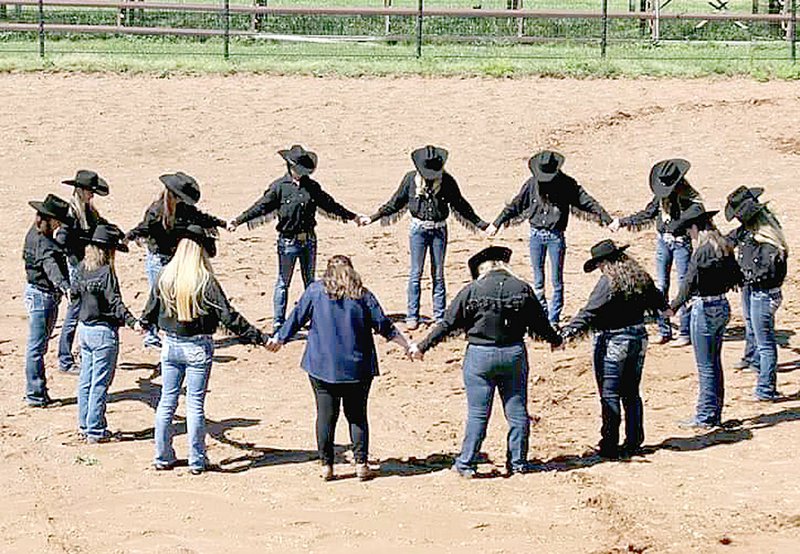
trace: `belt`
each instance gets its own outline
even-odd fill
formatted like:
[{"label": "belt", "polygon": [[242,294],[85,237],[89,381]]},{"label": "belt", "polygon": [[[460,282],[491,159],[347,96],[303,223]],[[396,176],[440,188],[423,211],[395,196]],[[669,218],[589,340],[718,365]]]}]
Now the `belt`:
[{"label": "belt", "polygon": [[280,237],[282,239],[295,240],[305,242],[316,237],[316,235],[312,232],[305,232],[299,233],[293,235],[285,234],[281,234]]},{"label": "belt", "polygon": [[446,220],[438,221],[432,221],[422,220],[412,217],[411,220],[413,225],[415,225],[427,230],[430,229],[437,229],[446,228],[447,224]]},{"label": "belt", "polygon": [[771,295],[774,294],[781,293],[783,288],[779,287],[773,287],[775,288],[765,289],[752,289],[752,293],[762,293]]},{"label": "belt", "polygon": [[698,297],[701,301],[708,302],[723,300],[726,300],[727,298],[725,294],[719,294],[721,295],[705,296],[700,296]]}]

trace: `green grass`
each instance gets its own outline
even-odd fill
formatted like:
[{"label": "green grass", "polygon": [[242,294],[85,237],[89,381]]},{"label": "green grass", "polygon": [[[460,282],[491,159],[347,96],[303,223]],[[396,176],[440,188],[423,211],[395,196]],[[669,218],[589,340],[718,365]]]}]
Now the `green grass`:
[{"label": "green grass", "polygon": [[508,77],[532,75],[586,77],[635,77],[639,76],[696,77],[715,75],[742,75],[760,79],[800,79],[800,64],[791,64],[787,45],[778,43],[750,44],[739,46],[711,44],[666,44],[659,46],[643,44],[610,44],[606,61],[599,59],[599,47],[595,44],[489,45],[425,45],[422,59],[416,59],[414,44],[290,44],[248,40],[232,40],[230,61],[222,58],[222,41],[218,39],[197,40],[113,37],[104,39],[91,37],[78,40],[54,40],[47,43],[47,55],[43,60],[38,57],[36,40],[20,40],[0,42],[0,71],[54,71],[117,72],[163,74],[230,73],[241,72],[356,76],[369,75],[453,75]]}]

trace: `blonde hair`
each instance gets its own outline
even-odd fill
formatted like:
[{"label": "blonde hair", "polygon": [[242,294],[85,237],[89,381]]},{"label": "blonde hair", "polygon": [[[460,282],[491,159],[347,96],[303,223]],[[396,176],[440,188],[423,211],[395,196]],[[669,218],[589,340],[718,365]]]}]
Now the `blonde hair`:
[{"label": "blonde hair", "polygon": [[82,229],[88,229],[89,225],[87,215],[90,211],[95,217],[96,221],[99,217],[99,213],[91,200],[85,198],[85,189],[75,187],[70,202],[70,209]]},{"label": "blonde hair", "polygon": [[770,244],[788,255],[788,246],[783,229],[775,216],[769,209],[765,207],[750,221],[746,225],[753,233],[754,238],[756,242]]},{"label": "blonde hair", "polygon": [[717,255],[724,256],[733,255],[734,249],[733,244],[726,238],[722,235],[713,223],[709,221],[706,227],[698,232],[697,245],[698,249],[707,244],[711,244]]},{"label": "blonde hair", "polygon": [[496,270],[502,270],[513,276],[515,276],[508,263],[498,260],[489,260],[482,263],[478,266],[478,279],[482,279],[490,272]]},{"label": "blonde hair", "polygon": [[115,251],[112,249],[103,249],[90,243],[86,248],[83,264],[85,271],[89,272],[94,271],[105,265],[109,265],[112,272],[114,272],[114,255]]},{"label": "blonde hair", "polygon": [[167,313],[177,315],[178,321],[185,322],[191,321],[205,314],[203,307],[203,299],[206,288],[213,278],[213,272],[205,250],[197,243],[184,237],[179,243],[175,254],[170,262],[163,268],[158,281],[158,290],[159,296],[166,308]]},{"label": "blonde hair", "polygon": [[176,210],[178,202],[178,198],[168,189],[164,189],[159,196],[157,201],[160,203],[160,220],[164,229],[170,230],[174,225],[176,217]]},{"label": "blonde hair", "polygon": [[353,267],[351,259],[343,255],[336,255],[329,259],[322,281],[327,294],[333,299],[338,300],[346,298],[357,300],[363,297],[365,292],[361,276]]}]

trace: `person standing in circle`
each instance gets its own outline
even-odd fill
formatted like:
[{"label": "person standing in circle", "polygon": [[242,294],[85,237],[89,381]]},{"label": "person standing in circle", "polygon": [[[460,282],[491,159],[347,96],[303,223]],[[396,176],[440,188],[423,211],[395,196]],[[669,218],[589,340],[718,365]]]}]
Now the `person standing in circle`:
[{"label": "person standing in circle", "polygon": [[174,255],[161,272],[156,285],[152,289],[141,320],[145,327],[157,326],[165,332],[164,346],[161,351],[162,388],[155,419],[155,452],[154,466],[156,470],[169,470],[175,466],[176,455],[172,445],[173,432],[172,423],[182,385],[186,386],[186,418],[189,443],[189,467],[192,474],[196,475],[204,472],[209,464],[206,456],[204,403],[213,360],[214,345],[213,335],[220,323],[248,344],[265,344],[266,337],[232,307],[215,276],[209,259],[216,254],[215,239],[202,226],[192,224],[174,229],[177,245]]},{"label": "person standing in circle", "polygon": [[702,205],[696,204],[687,209],[675,227],[677,232],[686,231],[695,244],[684,282],[666,315],[671,316],[679,309],[691,301],[691,338],[698,370],[699,386],[697,409],[694,418],[678,423],[681,427],[696,429],[710,429],[720,426],[724,399],[724,378],[722,364],[723,336],[730,317],[730,309],[726,294],[730,290],[742,284],[742,274],[734,256],[733,244],[720,233],[713,222],[713,218],[719,211],[706,211]]},{"label": "person standing in circle", "polygon": [[[601,275],[586,304],[561,332],[566,342],[594,329],[594,353],[593,362],[602,408],[601,438],[598,452],[601,457],[611,459],[638,454],[644,439],[643,406],[640,394],[640,386],[648,342],[644,321],[646,313],[657,314],[668,309],[666,299],[642,266],[625,252],[629,246],[618,246],[608,238],[591,247],[591,258],[583,265],[586,273],[600,269]],[[625,442],[620,448],[619,429],[622,418],[622,406],[625,412]]]},{"label": "person standing in circle", "polygon": [[69,300],[70,288],[66,256],[63,249],[54,239],[54,234],[62,224],[70,224],[69,203],[50,193],[43,202],[32,201],[28,204],[36,210],[36,216],[33,224],[26,236],[23,249],[23,257],[27,282],[24,294],[24,300],[29,322],[29,332],[25,360],[26,390],[26,403],[32,407],[46,407],[55,403],[48,394],[44,360],[52,332],[55,326],[60,300],[65,295]]},{"label": "person standing in circle", "polygon": [[273,295],[273,333],[277,332],[284,323],[288,303],[287,298],[296,264],[299,260],[302,279],[306,289],[314,279],[317,253],[316,214],[318,210],[328,217],[343,222],[355,221],[358,215],[337,202],[331,195],[324,191],[319,183],[310,177],[317,167],[318,156],[299,145],[293,145],[290,149],[277,152],[286,161],[287,174],[272,182],[262,197],[236,218],[228,222],[228,231],[235,231],[240,225],[245,224],[252,228],[270,221],[277,215],[277,233],[278,272]]},{"label": "person standing in circle", "polygon": [[[193,224],[208,230],[225,227],[225,221],[196,209],[196,203],[200,200],[201,194],[199,185],[193,177],[180,172],[161,175],[159,179],[164,187],[158,198],[148,207],[141,222],[126,235],[125,241],[146,242],[147,250],[145,261],[145,269],[150,289],[156,286],[159,274],[175,253],[179,239],[175,230]],[[161,341],[158,334],[158,327],[154,325],[149,328],[144,339],[144,347],[161,348]]]},{"label": "person standing in circle", "polygon": [[463,377],[466,390],[468,410],[465,434],[460,455],[456,459],[452,469],[466,479],[476,475],[478,456],[487,431],[495,390],[499,391],[509,428],[506,467],[509,474],[524,473],[529,469],[527,460],[530,428],[530,419],[527,408],[528,357],[524,339],[525,335],[542,337],[554,347],[561,345],[563,339],[549,323],[547,316],[530,285],[515,276],[508,265],[512,253],[510,249],[498,246],[491,246],[474,255],[468,263],[473,281],[460,291],[448,308],[444,318],[420,343],[414,357],[420,359],[447,336],[460,331],[466,332],[468,343],[463,365]]},{"label": "person standing in circle", "polygon": [[[553,151],[545,150],[536,154],[529,159],[528,165],[532,175],[523,185],[516,197],[510,202],[486,231],[488,236],[493,237],[502,226],[530,221],[530,256],[533,274],[533,288],[540,302],[548,313],[550,324],[558,328],[564,303],[564,263],[566,252],[565,232],[569,223],[570,211],[597,221],[602,225],[608,225],[613,219],[600,204],[591,196],[573,178],[561,171],[565,156]],[[545,263],[548,255],[550,259],[552,286],[552,298],[548,304],[545,292]]]},{"label": "person standing in circle", "polygon": [[[107,222],[100,215],[93,202],[95,195],[104,197],[109,194],[109,185],[96,172],[87,170],[78,170],[74,179],[62,181],[62,183],[74,187],[70,208],[71,223],[61,226],[55,236],[55,240],[66,249],[70,281],[75,280],[79,263],[83,260],[86,247],[86,240],[91,236],[98,225]],[[59,368],[63,373],[78,373],[72,350],[78,322],[79,305],[72,301],[67,308],[62,325],[59,343]]]},{"label": "person standing in circle", "polygon": [[411,156],[415,169],[404,176],[399,187],[389,201],[378,209],[373,216],[360,218],[360,224],[367,225],[378,220],[387,225],[396,221],[408,210],[411,214],[410,239],[410,266],[407,297],[406,329],[413,330],[417,328],[420,320],[420,296],[421,280],[427,253],[430,252],[432,280],[433,319],[438,323],[443,320],[446,306],[445,261],[448,239],[447,219],[452,211],[457,220],[470,230],[474,231],[487,229],[488,224],[480,218],[462,194],[456,181],[444,168],[449,155],[445,148],[429,145],[413,151]]},{"label": "person standing in circle", "polygon": [[[644,210],[623,218],[614,220],[609,227],[612,232],[622,228],[633,230],[640,230],[655,222],[658,237],[656,247],[656,273],[657,285],[669,298],[670,278],[673,262],[677,271],[678,287],[683,285],[692,254],[691,240],[685,230],[678,230],[677,223],[688,209],[703,204],[700,195],[689,183],[685,177],[691,166],[687,160],[679,159],[669,159],[657,163],[651,168],[649,183],[654,196]],[[690,345],[690,310],[684,309],[679,312],[679,337],[673,346],[680,347]],[[659,333],[658,344],[665,344],[673,339],[672,328],[668,318],[661,316],[659,320]]]},{"label": "person standing in circle", "polygon": [[746,341],[752,341],[752,359],[748,361],[758,367],[758,378],[753,397],[759,401],[772,401],[782,398],[777,389],[777,366],[778,358],[775,328],[775,314],[782,303],[782,285],[787,274],[788,247],[782,227],[775,216],[765,203],[761,203],[757,200],[762,189],[749,189],[742,187],[729,195],[725,213],[728,220],[735,218],[742,224],[733,234],[738,248],[738,261],[743,274],[744,283],[742,296],[746,322]]},{"label": "person standing in circle", "polygon": [[341,405],[349,424],[357,477],[361,480],[367,480],[373,476],[368,466],[369,434],[367,403],[372,381],[379,373],[373,333],[379,334],[404,348],[410,358],[417,350],[386,316],[374,295],[366,288],[348,256],[337,255],[330,259],[322,279],[309,285],[286,323],[266,346],[275,353],[306,324],[310,322],[310,330],[301,366],[308,374],[315,395],[317,411],[316,433],[323,480],[329,481],[334,478],[334,435]]}]

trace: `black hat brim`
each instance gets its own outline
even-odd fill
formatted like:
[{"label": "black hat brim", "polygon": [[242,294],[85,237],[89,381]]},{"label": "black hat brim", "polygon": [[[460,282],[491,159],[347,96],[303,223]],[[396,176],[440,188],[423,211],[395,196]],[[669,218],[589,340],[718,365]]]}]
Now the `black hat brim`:
[{"label": "black hat brim", "polygon": [[[288,150],[279,150],[278,153],[285,161],[289,163],[294,171],[301,176],[307,176],[312,174],[317,167],[318,159],[317,155],[313,152],[304,150],[300,152],[299,156],[295,156],[295,152],[290,149]],[[301,157],[308,157],[312,164],[312,166],[308,166],[297,162]]]},{"label": "black hat brim", "polygon": [[473,280],[478,278],[478,271],[481,264],[488,261],[501,261],[507,263],[509,262],[513,251],[509,248],[500,246],[490,246],[477,253],[469,259],[468,264],[470,271]]},{"label": "black hat brim", "polygon": [[[678,184],[685,176],[691,167],[691,163],[683,159],[673,159],[669,160],[664,160],[654,165],[650,173],[650,187],[655,196],[661,199],[665,198],[671,194]],[[657,176],[657,169],[669,162],[673,162],[677,167],[679,171],[679,175],[671,185],[665,185]]]},{"label": "black hat brim", "polygon": [[539,162],[543,152],[540,152],[530,158],[528,163],[529,169],[538,182],[549,182],[553,180],[560,171],[565,159],[563,155],[557,152],[552,152],[557,162],[557,168],[552,172],[543,172],[539,166]]},{"label": "black hat brim", "polygon": [[190,205],[196,205],[197,200],[189,196],[182,191],[179,186],[182,181],[180,178],[173,174],[160,175],[159,179],[168,190],[174,194],[183,202]]},{"label": "black hat brim", "polygon": [[96,246],[103,249],[116,250],[125,253],[129,252],[128,246],[122,243],[118,242],[111,243],[103,241],[91,240],[86,241],[88,244]]},{"label": "black hat brim", "polygon": [[63,214],[58,214],[52,211],[48,210],[43,202],[39,201],[28,201],[29,205],[35,209],[39,214],[44,215],[50,218],[55,219],[63,223],[67,224],[70,222],[70,218],[67,213]]},{"label": "black hat brim", "polygon": [[438,179],[442,177],[444,173],[444,168],[448,158],[448,152],[445,148],[434,147],[434,152],[436,156],[442,160],[442,168],[437,170],[429,168],[425,166],[425,161],[428,159],[427,154],[427,147],[414,150],[411,155],[412,161],[416,169],[423,178],[427,180]]},{"label": "black hat brim", "polygon": [[108,184],[105,180],[98,176],[96,186],[88,186],[74,179],[64,180],[62,184],[91,191],[95,194],[102,197],[108,196],[110,190]]},{"label": "black hat brim", "polygon": [[675,227],[675,232],[682,232],[689,229],[692,225],[696,225],[700,226],[702,224],[711,221],[719,212],[719,210],[713,210],[709,211],[706,211],[701,214],[691,218],[678,222]]},{"label": "black hat brim", "polygon": [[625,245],[614,248],[614,250],[608,253],[598,257],[594,257],[586,261],[583,268],[585,273],[590,273],[597,269],[597,268],[601,262],[612,258],[624,252],[628,249],[630,245]]},{"label": "black hat brim", "polygon": [[[736,213],[739,206],[738,206],[733,203],[729,199],[726,204],[725,211],[725,217],[727,221],[732,221],[736,217]],[[751,199],[756,200],[764,193],[765,189],[761,187],[753,187],[748,189]],[[740,201],[739,204],[740,204],[744,201]]]}]

